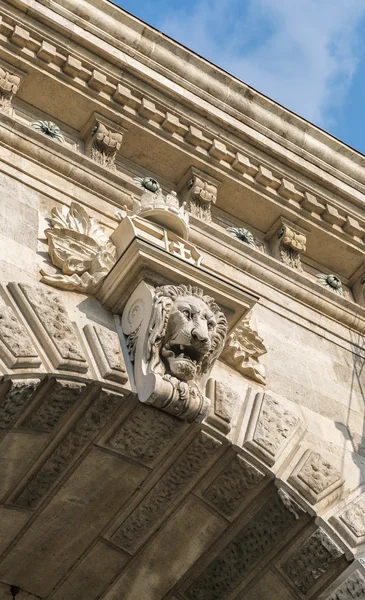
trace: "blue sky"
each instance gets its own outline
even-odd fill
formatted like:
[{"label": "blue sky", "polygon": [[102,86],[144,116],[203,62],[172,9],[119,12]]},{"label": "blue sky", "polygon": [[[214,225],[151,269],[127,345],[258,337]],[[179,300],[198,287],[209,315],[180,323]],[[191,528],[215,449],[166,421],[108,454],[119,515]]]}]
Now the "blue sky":
[{"label": "blue sky", "polygon": [[115,0],[115,3],[231,73],[247,83],[365,154],[365,0],[180,0]]}]

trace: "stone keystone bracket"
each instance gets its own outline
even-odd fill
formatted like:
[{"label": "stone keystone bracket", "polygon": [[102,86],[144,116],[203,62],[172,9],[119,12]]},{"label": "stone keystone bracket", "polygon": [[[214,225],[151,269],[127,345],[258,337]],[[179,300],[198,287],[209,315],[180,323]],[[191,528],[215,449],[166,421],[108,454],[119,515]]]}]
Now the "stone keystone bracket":
[{"label": "stone keystone bracket", "polygon": [[155,288],[141,282],[126,304],[121,321],[122,331],[125,336],[130,360],[134,367],[135,383],[140,401],[155,406],[190,422],[200,416],[204,416],[209,406],[209,402],[204,393],[205,384],[213,366],[220,354],[224,345],[228,325],[224,313],[210,296],[205,295],[201,288],[194,286],[176,285],[167,285]]},{"label": "stone keystone bracket", "polygon": [[113,171],[116,169],[115,163],[116,155],[120,150],[122,143],[125,129],[113,123],[98,113],[94,113],[83,129],[81,135],[85,142],[85,152],[96,163]]},{"label": "stone keystone bracket", "polygon": [[288,266],[300,272],[303,272],[300,255],[306,250],[306,237],[307,231],[282,217],[280,217],[270,229],[265,237],[269,242],[273,256]]},{"label": "stone keystone bracket", "polygon": [[220,182],[214,178],[194,167],[191,167],[180,181],[178,186],[181,196],[182,201],[186,203],[188,212],[206,222],[211,222],[211,206],[216,203],[218,189]]}]

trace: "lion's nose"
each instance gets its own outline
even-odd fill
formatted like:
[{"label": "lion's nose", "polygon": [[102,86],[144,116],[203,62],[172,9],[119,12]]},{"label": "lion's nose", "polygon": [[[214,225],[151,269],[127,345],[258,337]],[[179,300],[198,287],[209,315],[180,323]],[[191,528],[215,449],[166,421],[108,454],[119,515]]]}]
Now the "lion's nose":
[{"label": "lion's nose", "polygon": [[204,343],[208,341],[209,339],[208,329],[206,324],[199,324],[199,325],[195,327],[192,331],[192,336],[194,337],[200,342]]}]

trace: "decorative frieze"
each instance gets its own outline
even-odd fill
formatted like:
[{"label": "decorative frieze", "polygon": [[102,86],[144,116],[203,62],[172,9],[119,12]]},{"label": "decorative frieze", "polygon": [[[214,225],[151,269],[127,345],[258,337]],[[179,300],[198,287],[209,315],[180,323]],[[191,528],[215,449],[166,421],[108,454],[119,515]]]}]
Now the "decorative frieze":
[{"label": "decorative frieze", "polygon": [[258,469],[241,456],[236,456],[223,470],[203,494],[203,498],[210,502],[214,507],[225,515],[230,516],[234,515],[244,502],[246,502],[256,487],[265,477],[264,473]]},{"label": "decorative frieze", "polygon": [[70,207],[54,208],[51,213],[51,222],[52,228],[45,230],[49,247],[49,254],[54,265],[62,270],[62,274],[50,274],[41,269],[42,277],[41,281],[55,287],[71,291],[95,294],[98,290],[102,282],[116,261],[115,247],[106,234],[104,230],[94,218],[90,218],[86,211],[78,203],[72,202]]},{"label": "decorative frieze", "polygon": [[12,104],[12,100],[18,91],[21,79],[18,75],[13,74],[0,66],[0,113],[11,115],[13,114]]},{"label": "decorative frieze", "polygon": [[162,477],[126,520],[112,536],[112,541],[128,552],[134,554],[151,533],[156,529],[174,504],[185,494],[189,491],[194,484],[202,475],[216,457],[222,443],[206,433],[201,432]]},{"label": "decorative frieze", "polygon": [[59,294],[56,293],[45,286],[38,285],[18,284],[10,283],[9,288],[15,298],[37,338],[55,368],[85,373],[88,369],[88,365],[74,327],[67,314],[66,308]]},{"label": "decorative frieze", "polygon": [[175,131],[179,120],[179,131],[189,146],[205,152],[210,151],[212,155],[223,161],[224,168],[242,174],[248,183],[254,185],[264,185],[275,195],[304,212],[315,222],[324,221],[325,224],[333,227],[354,239],[362,242],[365,232],[364,225],[355,214],[346,214],[344,209],[340,210],[324,197],[325,190],[320,198],[313,191],[305,189],[295,181],[288,180],[287,176],[273,171],[271,166],[260,164],[259,160],[245,154],[245,148],[234,145],[221,134],[218,140],[208,128],[203,126],[203,132],[194,123],[188,124],[189,118],[186,113],[183,119],[173,113],[173,106],[159,104],[158,109],[155,103],[137,93],[133,86],[126,82],[120,83],[116,77],[96,69],[93,64],[86,59],[82,61],[65,51],[64,47],[54,43],[55,52],[45,51],[47,40],[39,40],[39,31],[26,30],[17,24],[8,24],[4,34],[21,48],[29,48],[33,54],[27,58],[35,62],[48,60],[59,69],[59,64],[63,58],[62,71],[74,79],[82,74],[92,90],[99,95],[99,101],[109,105],[111,97],[128,111],[128,117],[131,117],[131,109],[136,119],[154,119],[154,123],[164,130],[171,125]]},{"label": "decorative frieze", "polygon": [[284,574],[297,589],[304,595],[310,591],[320,578],[325,578],[327,571],[332,564],[343,555],[343,552],[338,546],[322,528],[318,528],[303,544],[299,546],[293,554],[282,564],[281,568]]},{"label": "decorative frieze", "polygon": [[244,376],[257,382],[262,384],[266,384],[266,370],[264,365],[260,363],[260,358],[268,352],[263,340],[259,335],[255,328],[252,315],[248,314],[230,333],[227,338],[221,357],[228,364],[234,368]]}]

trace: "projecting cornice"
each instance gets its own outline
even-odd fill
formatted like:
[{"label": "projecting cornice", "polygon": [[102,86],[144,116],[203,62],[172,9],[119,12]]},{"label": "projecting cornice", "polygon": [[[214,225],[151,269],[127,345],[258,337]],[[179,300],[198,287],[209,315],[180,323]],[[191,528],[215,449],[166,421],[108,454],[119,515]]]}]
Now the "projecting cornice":
[{"label": "projecting cornice", "polygon": [[[365,157],[318,128],[254,90],[247,85],[170,39],[163,34],[121,10],[105,0],[55,0],[51,2],[44,0],[6,0],[9,4],[64,33],[78,43],[129,72],[150,81],[156,87],[179,99],[183,103],[196,105],[199,98],[200,109],[208,112],[210,120],[218,122],[263,149],[282,157],[297,167],[308,170],[307,160],[314,168],[314,174],[320,179],[322,170],[350,186],[362,191],[365,184]],[[297,156],[288,156],[288,150]]]}]

